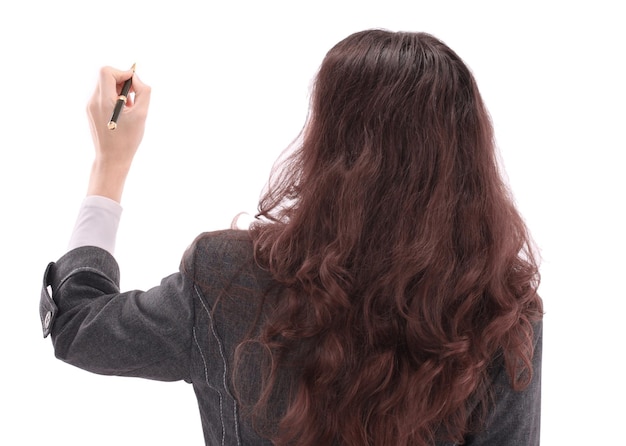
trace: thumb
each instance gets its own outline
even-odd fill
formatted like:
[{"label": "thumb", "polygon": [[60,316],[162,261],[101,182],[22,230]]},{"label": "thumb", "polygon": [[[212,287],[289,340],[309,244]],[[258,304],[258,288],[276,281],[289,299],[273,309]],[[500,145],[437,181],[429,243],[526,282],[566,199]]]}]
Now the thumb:
[{"label": "thumb", "polygon": [[144,83],[140,80],[136,73],[132,76],[132,84],[131,89],[134,93],[134,99],[132,105],[132,107],[136,112],[143,111],[145,115],[147,112],[150,101],[151,91],[151,87]]}]

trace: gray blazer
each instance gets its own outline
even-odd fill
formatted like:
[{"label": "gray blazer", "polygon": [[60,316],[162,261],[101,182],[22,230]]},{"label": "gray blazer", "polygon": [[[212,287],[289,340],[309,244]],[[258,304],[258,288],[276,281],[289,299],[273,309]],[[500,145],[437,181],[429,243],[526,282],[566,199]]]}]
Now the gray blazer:
[{"label": "gray blazer", "polygon": [[[242,339],[259,329],[266,313],[260,304],[263,290],[271,289],[272,279],[254,264],[252,246],[247,232],[227,230],[203,235],[196,240],[183,256],[180,271],[163,279],[160,285],[145,291],[119,292],[119,267],[114,258],[105,250],[91,246],[76,248],[48,266],[45,272],[40,304],[40,314],[44,336],[51,334],[56,357],[73,365],[98,374],[140,377],[165,381],[183,380],[193,385],[200,411],[206,445],[271,445],[257,433],[243,414],[242,395],[235,395],[232,383],[234,352]],[[535,333],[534,379],[523,392],[513,392],[501,361],[495,366],[493,385],[495,400],[484,431],[466,439],[466,445],[515,446],[539,445],[541,378],[541,349],[542,331],[540,323]],[[237,370],[237,379],[242,388],[254,389],[259,377],[259,363],[250,360]],[[284,407],[284,395],[277,394],[274,411]],[[266,305],[275,297],[267,295]],[[448,442],[437,446],[449,446]]]}]

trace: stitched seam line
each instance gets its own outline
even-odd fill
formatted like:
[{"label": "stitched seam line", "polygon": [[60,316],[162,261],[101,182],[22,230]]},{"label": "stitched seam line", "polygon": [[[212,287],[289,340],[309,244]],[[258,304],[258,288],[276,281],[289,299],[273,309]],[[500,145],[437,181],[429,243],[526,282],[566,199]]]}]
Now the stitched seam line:
[{"label": "stitched seam line", "polygon": [[222,359],[223,369],[222,379],[225,392],[232,398],[233,404],[233,411],[235,427],[235,436],[237,440],[237,445],[241,446],[238,419],[238,405],[236,400],[230,393],[227,386],[227,369],[226,364],[227,364],[223,349],[222,343],[215,330],[215,325],[211,313],[204,303],[204,302],[197,287],[193,286],[200,301],[210,320],[211,331],[219,347],[219,352]]},{"label": "stitched seam line", "polygon": [[208,377],[208,372],[206,360],[200,346],[196,335],[196,331],[194,326],[193,332],[193,336],[195,344],[199,352],[203,362],[204,371],[205,375],[205,381],[208,387],[215,391],[218,395],[219,399],[220,413],[220,420],[222,428],[222,439],[221,444],[224,446],[225,444],[225,426],[223,416],[223,399],[221,394],[218,389],[217,389],[210,384]]}]

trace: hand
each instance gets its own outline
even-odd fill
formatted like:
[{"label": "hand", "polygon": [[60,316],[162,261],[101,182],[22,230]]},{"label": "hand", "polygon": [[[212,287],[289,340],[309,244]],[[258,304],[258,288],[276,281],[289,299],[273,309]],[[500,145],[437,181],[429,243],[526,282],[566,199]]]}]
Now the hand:
[{"label": "hand", "polygon": [[[151,88],[143,83],[139,79],[131,70],[122,71],[109,67],[103,67],[100,72],[99,82],[87,106],[87,112],[93,141],[95,148],[95,158],[92,169],[88,191],[88,195],[101,195],[120,202],[125,180],[136,152],[143,137],[150,98]],[[117,128],[110,131],[107,126],[124,82],[132,76],[131,93],[119,117]]]}]

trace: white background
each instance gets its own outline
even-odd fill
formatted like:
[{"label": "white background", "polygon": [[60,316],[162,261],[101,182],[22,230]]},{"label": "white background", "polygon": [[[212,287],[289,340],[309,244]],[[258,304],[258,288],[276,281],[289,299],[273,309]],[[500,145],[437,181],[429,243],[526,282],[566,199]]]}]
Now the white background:
[{"label": "white background", "polygon": [[546,307],[544,353],[542,438],[544,446],[626,444],[623,433],[625,388],[623,367],[625,293],[623,283],[625,236],[623,155],[625,148],[624,14],[618,11],[618,1],[493,1],[316,1],[165,2],[36,0],[3,2],[0,8],[0,167],[2,324],[1,331],[0,444],[97,445],[201,445],[202,435],[195,398],[190,385],[91,375],[54,359],[50,339],[42,340],[37,311],[40,282],[45,265],[63,254],[86,184],[93,152],[84,109],[102,64],[125,68],[136,62],[138,75],[154,89],[146,134],[127,184],[117,250],[124,289],[155,286],[162,277],[177,270],[180,255],[200,231],[225,228],[241,210],[253,214],[273,161],[298,133],[306,116],[310,83],[327,49],[350,33],[371,27],[430,32],[448,43],[472,68],[493,118],[500,150],[514,195],[542,253],[542,293]]}]

